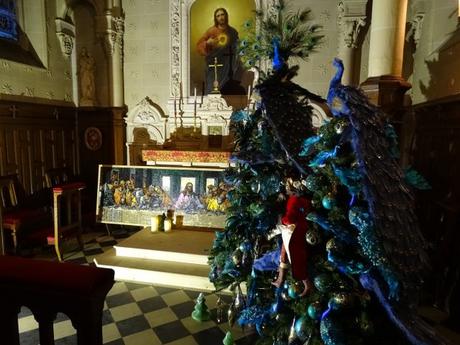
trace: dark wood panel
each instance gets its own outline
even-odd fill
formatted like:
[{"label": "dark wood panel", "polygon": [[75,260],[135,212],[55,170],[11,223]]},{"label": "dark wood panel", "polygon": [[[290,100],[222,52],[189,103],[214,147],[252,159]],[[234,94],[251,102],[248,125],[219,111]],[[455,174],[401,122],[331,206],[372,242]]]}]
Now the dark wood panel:
[{"label": "dark wood panel", "polygon": [[[81,109],[52,105],[22,103],[18,102],[0,101],[0,175],[17,174],[26,194],[33,194],[42,190],[45,186],[44,179],[45,173],[48,169],[65,167],[73,171],[75,175],[80,175],[82,180],[88,185],[88,194],[95,197],[97,181],[97,164],[125,164],[125,129],[123,117],[126,112],[124,108],[103,108]],[[84,138],[85,130],[90,127],[96,127],[102,133],[102,146],[93,151],[86,146]]]},{"label": "dark wood panel", "polygon": [[429,303],[434,303],[442,307],[451,304],[450,292],[455,281],[446,282],[446,275],[455,275],[459,258],[458,243],[458,229],[460,225],[460,185],[459,181],[460,167],[460,100],[458,96],[415,106],[411,109],[416,119],[413,144],[411,148],[411,164],[430,182],[432,189],[428,191],[421,191],[417,193],[417,209],[421,227],[429,245],[427,249],[432,260],[433,269],[427,279],[426,298]]}]

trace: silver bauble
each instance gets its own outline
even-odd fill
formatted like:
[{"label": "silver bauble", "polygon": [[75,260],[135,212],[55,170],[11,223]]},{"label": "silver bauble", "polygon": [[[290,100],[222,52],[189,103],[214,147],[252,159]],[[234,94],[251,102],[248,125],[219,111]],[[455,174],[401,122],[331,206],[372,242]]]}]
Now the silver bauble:
[{"label": "silver bauble", "polygon": [[317,230],[313,229],[311,230],[309,230],[306,234],[306,239],[307,243],[313,246],[317,245],[318,244],[320,239],[319,236],[320,236]]}]

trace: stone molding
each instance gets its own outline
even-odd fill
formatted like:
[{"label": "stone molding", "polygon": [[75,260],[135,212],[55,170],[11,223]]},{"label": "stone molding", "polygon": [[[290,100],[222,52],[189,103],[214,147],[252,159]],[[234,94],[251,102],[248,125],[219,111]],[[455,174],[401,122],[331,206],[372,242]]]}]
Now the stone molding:
[{"label": "stone molding", "polygon": [[159,108],[149,97],[146,97],[128,112],[125,118],[125,122],[127,126],[127,143],[133,143],[134,139],[134,130],[137,128],[146,128],[151,140],[155,140],[159,144],[163,144],[166,139],[166,127],[167,119],[162,113]]},{"label": "stone molding", "polygon": [[408,40],[412,37],[414,41],[416,47],[417,47],[421,37],[423,26],[423,22],[425,17],[425,13],[419,12],[417,12],[412,18],[409,23],[410,24],[410,28],[407,33],[406,36],[406,40]]},{"label": "stone molding", "polygon": [[346,47],[351,48],[357,48],[357,40],[360,32],[363,27],[365,27],[367,18],[366,17],[366,10],[367,0],[343,0],[338,3],[338,26],[340,34],[341,39],[345,43]]},{"label": "stone molding", "polygon": [[65,19],[57,18],[55,19],[56,29],[56,33],[60,44],[61,50],[64,56],[68,58],[72,55],[74,45],[75,37],[75,26],[71,23],[64,20]]}]

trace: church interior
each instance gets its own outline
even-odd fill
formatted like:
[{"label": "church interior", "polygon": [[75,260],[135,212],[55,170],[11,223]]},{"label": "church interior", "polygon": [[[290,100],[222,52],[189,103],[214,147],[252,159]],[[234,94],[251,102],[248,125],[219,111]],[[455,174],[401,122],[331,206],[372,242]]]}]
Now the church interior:
[{"label": "church interior", "polygon": [[[261,166],[253,154],[271,126],[273,153],[280,147],[285,157],[267,164],[275,170],[284,165],[293,169],[300,165],[302,182],[313,193],[305,172],[319,174],[327,159],[305,166],[298,151],[309,133],[321,144],[331,123],[339,135],[346,120],[335,112],[338,91],[331,92],[337,68],[341,68],[340,87],[351,95],[338,105],[338,111],[358,111],[343,104],[359,99],[364,108],[380,113],[392,127],[398,151],[396,175],[409,171],[426,186],[409,193],[408,209],[399,196],[399,184],[376,181],[381,175],[371,163],[379,154],[362,159],[363,179],[385,187],[383,207],[400,208],[397,217],[385,212],[383,219],[393,217],[408,227],[399,231],[409,239],[405,250],[398,246],[398,240],[382,245],[395,261],[401,250],[417,255],[419,231],[430,263],[417,289],[420,296],[416,309],[417,318],[434,331],[434,341],[405,340],[394,344],[460,344],[460,256],[459,252],[460,200],[457,179],[460,173],[460,33],[460,0],[83,0],[0,0],[0,305],[0,338],[8,345],[66,344],[159,345],[255,344],[261,339],[271,338],[262,344],[386,344],[382,342],[335,341],[339,327],[325,335],[331,304],[323,303],[322,315],[312,316],[314,303],[302,305],[312,320],[303,324],[275,302],[270,316],[240,324],[254,316],[240,313],[252,300],[279,299],[272,282],[252,296],[255,281],[269,276],[264,267],[257,275],[243,263],[247,250],[257,263],[260,244],[252,234],[240,245],[232,242],[233,188],[229,175],[254,173],[261,182],[247,185],[248,195],[259,195],[262,207],[270,198],[262,192],[271,180],[255,173]],[[308,7],[312,28],[308,57],[297,52],[288,64],[298,66],[279,80],[280,85],[296,85],[303,112],[296,120],[282,100],[288,87],[268,88],[278,57],[287,62],[283,43],[297,28],[289,26],[283,37],[268,42],[268,48],[262,48],[261,30],[267,30],[269,16],[279,17],[284,4],[295,14]],[[380,141],[356,124],[352,143],[344,150],[375,150]],[[237,248],[228,254],[237,268],[222,278],[219,263],[222,237]],[[305,290],[284,299],[285,304],[312,290],[324,292],[316,279],[303,279]],[[245,131],[253,116],[277,111],[278,119],[262,118],[252,131]],[[364,196],[379,205],[379,197],[369,197],[378,187],[356,193],[359,207]],[[306,243],[329,250],[326,259],[339,266],[331,257],[331,241],[318,245],[307,236]],[[308,214],[309,228],[326,229],[325,223]],[[295,136],[306,126],[299,119],[308,113],[311,132]],[[324,213],[342,201],[322,198]],[[285,323],[278,338],[266,330]],[[246,156],[241,153],[254,134],[255,139]],[[253,28],[256,40],[250,44],[245,35]],[[369,259],[376,266],[360,273],[384,270],[381,265]],[[275,190],[294,188],[279,180]],[[224,46],[226,50],[212,56],[213,46]],[[360,231],[359,244],[366,228],[349,221]],[[293,275],[295,255],[287,251]],[[269,49],[273,55],[259,56],[257,50]],[[381,274],[391,293],[388,273]],[[279,272],[287,265],[279,256]],[[402,333],[418,333],[401,325]],[[358,154],[352,167],[362,163]],[[237,277],[241,270],[247,273],[245,279]],[[345,193],[344,185],[333,193]],[[280,235],[283,250],[288,246]],[[359,285],[363,280],[349,278]]]}]

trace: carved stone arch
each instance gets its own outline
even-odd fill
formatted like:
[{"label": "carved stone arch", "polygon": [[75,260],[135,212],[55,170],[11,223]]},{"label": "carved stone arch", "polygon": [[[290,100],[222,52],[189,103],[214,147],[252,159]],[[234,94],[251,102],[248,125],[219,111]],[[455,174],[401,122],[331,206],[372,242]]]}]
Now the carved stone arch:
[{"label": "carved stone arch", "polygon": [[57,17],[63,19],[68,17],[73,19],[73,8],[77,5],[83,3],[89,4],[93,7],[95,11],[97,16],[103,16],[105,10],[100,1],[94,0],[56,0],[56,9]]},{"label": "carved stone arch", "polygon": [[142,101],[138,103],[135,107],[128,112],[125,121],[127,125],[127,143],[129,144],[134,142],[135,137],[134,132],[141,128],[145,128],[150,136],[150,139],[156,141],[157,144],[163,144],[166,139],[166,126],[167,118],[159,106],[152,101],[149,97],[145,97]]}]

